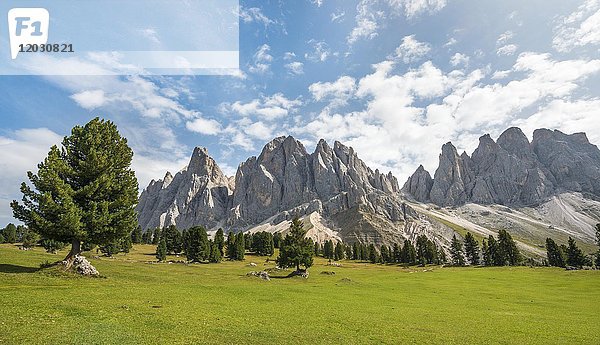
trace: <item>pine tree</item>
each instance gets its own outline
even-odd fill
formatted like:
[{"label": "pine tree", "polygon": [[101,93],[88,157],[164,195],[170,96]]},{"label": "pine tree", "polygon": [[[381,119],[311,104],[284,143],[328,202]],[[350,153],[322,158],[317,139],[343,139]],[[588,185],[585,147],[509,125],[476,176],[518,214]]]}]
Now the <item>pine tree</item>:
[{"label": "pine tree", "polygon": [[567,256],[567,265],[575,267],[582,267],[586,262],[585,256],[581,250],[576,244],[575,240],[569,237],[568,243]]},{"label": "pine tree", "polygon": [[349,260],[351,260],[353,256],[352,250],[352,246],[351,246],[347,244],[344,246],[345,254],[345,258]]},{"label": "pine tree", "polygon": [[152,244],[152,233],[150,230],[146,230],[142,235],[142,243],[145,244]]},{"label": "pine tree", "polygon": [[231,260],[236,260],[236,254],[235,239],[235,235],[231,230],[228,234],[227,241],[227,248],[226,246],[227,253],[227,257]]},{"label": "pine tree", "polygon": [[479,253],[479,247],[478,243],[474,237],[470,232],[467,232],[464,241],[465,254],[471,265],[478,265],[480,260]]},{"label": "pine tree", "polygon": [[121,137],[116,126],[111,122],[95,118],[83,127],[77,126],[73,128],[70,136],[64,138],[61,150],[56,146],[52,146],[45,160],[38,165],[38,173],[27,172],[33,188],[24,183],[20,186],[23,194],[22,204],[14,200],[11,204],[15,218],[24,222],[27,227],[45,238],[71,243],[71,250],[65,259],[70,266],[75,255],[80,254],[82,241],[102,245],[112,243],[128,236],[137,226],[137,217],[134,207],[137,203],[138,195],[138,186],[135,174],[130,168],[134,152],[129,147],[126,139]]},{"label": "pine tree", "polygon": [[419,235],[417,238],[416,251],[417,261],[421,266],[425,266],[427,262],[426,254],[427,250],[427,244],[428,238],[424,235]]},{"label": "pine tree", "polygon": [[161,237],[161,229],[159,228],[155,228],[153,232],[152,239],[152,243],[150,244],[157,245],[158,245]]},{"label": "pine tree", "polygon": [[220,254],[221,259],[224,254],[224,248],[225,244],[224,233],[222,228],[219,228],[216,233],[215,236],[214,242],[217,246],[220,253]]},{"label": "pine tree", "polygon": [[210,254],[208,258],[209,262],[213,263],[217,263],[221,262],[222,259],[221,250],[219,247],[218,243],[211,241],[209,241],[210,250]]},{"label": "pine tree", "polygon": [[135,230],[131,233],[131,242],[134,244],[138,244],[142,243],[142,238],[143,236],[141,227],[138,225]]},{"label": "pine tree", "polygon": [[34,232],[26,228],[24,228],[24,230],[21,235],[22,239],[21,241],[24,248],[32,248],[37,244],[39,240],[39,236]]},{"label": "pine tree", "polygon": [[157,247],[156,253],[156,257],[158,260],[159,261],[165,261],[167,256],[166,241],[164,237],[162,238],[161,238]]},{"label": "pine tree", "polygon": [[371,243],[368,248],[369,256],[369,261],[372,263],[377,263],[379,258],[378,255],[377,251],[373,243]]},{"label": "pine tree", "polygon": [[0,229],[0,244],[3,243],[5,243],[5,239],[3,233],[3,229]]},{"label": "pine tree", "polygon": [[235,260],[242,261],[244,260],[245,250],[246,241],[245,240],[245,235],[241,232],[236,234],[235,241]]},{"label": "pine tree", "polygon": [[393,252],[392,254],[393,258],[393,262],[398,263],[402,262],[401,261],[402,255],[402,251],[399,244],[398,243],[394,243],[393,248]]},{"label": "pine tree", "polygon": [[323,249],[323,256],[324,258],[332,260],[335,259],[335,255],[334,250],[335,250],[334,245],[332,240],[329,240],[325,241]]},{"label": "pine tree", "polygon": [[487,241],[484,238],[482,241],[482,248],[483,264],[486,266],[491,266],[493,263],[489,255],[489,250]]},{"label": "pine tree", "polygon": [[451,253],[452,264],[455,266],[464,266],[465,262],[463,252],[462,243],[456,237],[454,234],[451,243],[450,253]]},{"label": "pine tree", "polygon": [[404,243],[402,250],[402,263],[405,263],[411,265],[416,263],[416,252],[415,248],[412,243],[408,240],[405,240]]},{"label": "pine tree", "polygon": [[133,246],[131,237],[129,236],[124,237],[126,238],[121,239],[118,243],[120,244],[120,249],[119,247],[120,252],[127,253],[129,253]]},{"label": "pine tree", "polygon": [[380,250],[381,263],[385,263],[383,264],[389,263],[390,260],[390,256],[388,247],[385,245],[381,245]]},{"label": "pine tree", "polygon": [[311,240],[305,237],[307,231],[303,228],[303,224],[298,218],[294,218],[291,222],[289,231],[282,243],[277,263],[281,267],[296,267],[296,271],[300,271],[300,266],[304,266],[306,270],[313,264],[314,246]]},{"label": "pine tree", "polygon": [[519,264],[521,260],[521,255],[517,247],[515,242],[510,235],[506,230],[498,230],[498,251],[499,261],[502,262],[502,266],[506,265],[515,266]]},{"label": "pine tree", "polygon": [[565,258],[563,253],[559,246],[550,238],[546,238],[546,242],[547,258],[549,266],[561,267],[565,267]]},{"label": "pine tree", "polygon": [[345,253],[343,244],[340,242],[338,242],[335,247],[334,252],[334,260],[339,261],[339,260],[343,260],[344,258]]},{"label": "pine tree", "polygon": [[160,235],[165,238],[166,243],[167,247],[167,253],[177,254],[182,252],[183,248],[183,244],[182,235],[180,231],[173,224],[163,229]]},{"label": "pine tree", "polygon": [[352,260],[360,260],[360,246],[358,242],[354,242],[352,246],[353,248],[352,253],[353,251]]},{"label": "pine tree", "polygon": [[3,231],[4,241],[7,243],[16,243],[18,239],[17,238],[17,229],[15,225],[11,223],[9,223]]},{"label": "pine tree", "polygon": [[279,249],[283,238],[282,239],[282,234],[280,232],[276,232],[273,237],[274,247]]},{"label": "pine tree", "polygon": [[252,246],[253,242],[253,234],[251,233],[246,233],[245,235],[244,233],[244,238],[245,242],[244,246],[246,250],[247,249],[250,250]]},{"label": "pine tree", "polygon": [[314,252],[315,256],[319,256],[321,252],[321,246],[319,242],[315,242],[314,245]]},{"label": "pine tree", "polygon": [[193,262],[202,262],[208,260],[210,253],[211,249],[209,243],[207,233],[204,227],[200,226],[196,226],[187,230],[186,234],[187,240],[186,257],[188,261]]},{"label": "pine tree", "polygon": [[434,242],[428,239],[426,243],[426,259],[429,264],[436,264],[438,261],[438,251],[437,247]]},{"label": "pine tree", "polygon": [[488,261],[490,262],[486,261],[486,265],[489,266],[503,266],[504,264],[502,255],[499,255],[499,252],[498,243],[496,239],[493,235],[489,235],[488,239],[487,246],[488,251],[486,260],[490,260]]}]

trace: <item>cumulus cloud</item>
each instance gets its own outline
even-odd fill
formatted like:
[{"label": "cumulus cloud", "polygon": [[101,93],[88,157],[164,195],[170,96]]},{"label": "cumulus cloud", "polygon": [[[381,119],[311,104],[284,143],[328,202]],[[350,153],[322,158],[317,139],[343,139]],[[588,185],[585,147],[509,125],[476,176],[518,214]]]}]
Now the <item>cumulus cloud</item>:
[{"label": "cumulus cloud", "polygon": [[424,42],[417,41],[414,34],[409,36],[405,36],[402,40],[402,43],[396,49],[396,54],[398,58],[401,58],[404,63],[410,63],[418,60],[428,54],[431,49],[430,45]]},{"label": "cumulus cloud", "polygon": [[245,23],[250,23],[255,22],[263,24],[266,27],[272,24],[275,24],[275,21],[269,18],[264,14],[260,8],[253,7],[251,8],[245,8],[241,7],[239,13],[240,19]]},{"label": "cumulus cloud", "polygon": [[312,39],[307,43],[312,47],[312,50],[304,54],[306,59],[315,62],[322,62],[326,61],[330,56],[331,58],[332,53],[327,43],[323,41],[319,41]]},{"label": "cumulus cloud", "polygon": [[289,71],[287,72],[293,75],[299,75],[304,74],[304,69],[303,71],[304,64],[301,62],[295,61],[284,65],[284,67]]},{"label": "cumulus cloud", "polygon": [[233,103],[222,103],[219,108],[225,113],[232,113],[244,117],[256,116],[268,121],[272,121],[287,116],[292,113],[296,112],[298,107],[303,104],[299,98],[295,99],[289,99],[281,93],[277,93],[270,96],[263,96],[259,99],[255,99],[248,102],[237,101]]},{"label": "cumulus cloud", "polygon": [[560,52],[568,52],[577,47],[583,47],[589,45],[596,45],[600,44],[600,1],[596,0],[587,0],[575,11],[569,15],[558,19],[559,22],[555,29],[555,35],[552,42],[555,49]]},{"label": "cumulus cloud", "polygon": [[518,48],[518,46],[514,44],[507,44],[509,45],[505,45],[498,48],[496,52],[498,56],[509,56],[514,55]]},{"label": "cumulus cloud", "polygon": [[347,37],[347,43],[351,45],[362,39],[372,39],[378,36],[378,31],[384,24],[386,20],[402,15],[409,19],[413,19],[423,14],[427,13],[431,14],[440,10],[446,6],[446,0],[386,0],[382,1],[366,0],[361,0],[356,7],[355,25]]},{"label": "cumulus cloud", "polygon": [[466,55],[461,53],[456,53],[451,57],[450,62],[450,64],[455,67],[462,64],[463,65],[466,67],[467,66],[468,66],[470,58]]},{"label": "cumulus cloud", "polygon": [[309,90],[316,101],[329,100],[330,102],[330,106],[341,106],[347,104],[348,100],[353,96],[356,90],[356,82],[354,78],[347,76],[343,76],[334,82],[320,82],[314,83],[309,86]]},{"label": "cumulus cloud", "polygon": [[221,125],[219,122],[213,119],[207,119],[199,117],[191,121],[186,122],[186,128],[191,131],[194,132],[207,135],[216,135],[222,130]]},{"label": "cumulus cloud", "polygon": [[263,44],[258,48],[253,57],[252,63],[248,65],[248,70],[252,73],[259,74],[263,74],[267,73],[270,69],[271,62],[273,61],[273,57],[270,53],[270,46],[267,44]]}]

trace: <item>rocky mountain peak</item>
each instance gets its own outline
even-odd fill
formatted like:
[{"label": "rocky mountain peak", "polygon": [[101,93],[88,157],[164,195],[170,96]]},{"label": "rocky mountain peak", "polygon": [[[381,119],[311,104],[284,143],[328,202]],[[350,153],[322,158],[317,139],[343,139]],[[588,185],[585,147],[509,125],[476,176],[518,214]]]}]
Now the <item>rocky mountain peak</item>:
[{"label": "rocky mountain peak", "polygon": [[404,185],[402,189],[404,192],[409,194],[417,200],[424,201],[428,201],[431,190],[433,184],[433,180],[430,175],[428,171],[426,171],[422,164],[417,169],[409,178]]}]

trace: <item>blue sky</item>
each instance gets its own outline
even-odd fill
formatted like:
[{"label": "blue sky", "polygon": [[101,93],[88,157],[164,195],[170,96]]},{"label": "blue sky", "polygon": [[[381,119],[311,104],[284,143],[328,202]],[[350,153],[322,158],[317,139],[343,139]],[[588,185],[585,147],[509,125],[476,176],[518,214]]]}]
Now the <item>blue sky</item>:
[{"label": "blue sky", "polygon": [[433,175],[441,145],[451,140],[459,149],[472,153],[481,134],[490,133],[494,138],[511,125],[520,126],[530,138],[534,129],[543,127],[572,132],[586,131],[591,142],[600,145],[600,1],[465,1],[443,0],[308,0],[304,1],[242,1],[239,25],[240,70],[225,76],[53,76],[0,76],[0,225],[12,220],[9,201],[19,197],[18,185],[43,157],[71,128],[98,115],[116,122],[136,153],[134,164],[142,189],[152,179],[162,178],[167,170],[176,172],[186,165],[194,146],[205,146],[227,174],[232,175],[241,161],[260,152],[263,145],[275,136],[292,135],[303,141],[310,152],[320,138],[340,141],[352,146],[371,167],[393,172],[402,182],[422,163]]}]

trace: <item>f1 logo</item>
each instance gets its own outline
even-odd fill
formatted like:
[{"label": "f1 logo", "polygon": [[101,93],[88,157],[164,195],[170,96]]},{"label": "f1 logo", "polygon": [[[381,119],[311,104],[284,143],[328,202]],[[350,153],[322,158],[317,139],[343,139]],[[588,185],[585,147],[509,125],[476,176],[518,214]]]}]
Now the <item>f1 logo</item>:
[{"label": "f1 logo", "polygon": [[8,13],[8,25],[10,38],[11,56],[13,60],[17,57],[22,45],[33,44],[41,45],[46,44],[48,39],[49,17],[49,12],[44,8],[13,8]]}]

